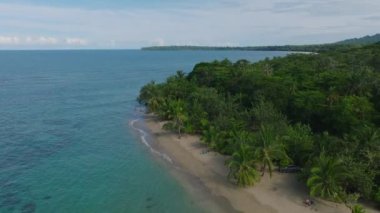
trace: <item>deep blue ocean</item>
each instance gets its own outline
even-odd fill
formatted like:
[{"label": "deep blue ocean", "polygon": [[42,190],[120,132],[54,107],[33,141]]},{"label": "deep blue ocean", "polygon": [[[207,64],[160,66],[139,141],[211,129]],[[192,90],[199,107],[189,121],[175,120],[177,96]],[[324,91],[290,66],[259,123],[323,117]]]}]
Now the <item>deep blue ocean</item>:
[{"label": "deep blue ocean", "polygon": [[203,211],[193,203],[184,189],[167,170],[152,157],[148,149],[140,142],[133,129],[129,126],[129,122],[139,116],[136,112],[137,104],[136,100],[140,87],[152,80],[160,82],[178,70],[189,72],[197,62],[228,58],[233,61],[244,58],[253,61],[275,56],[285,56],[287,52],[209,51],[151,51],[129,50],[81,50],[79,51],[0,51],[0,212],[44,212],[48,213],[63,212],[93,213],[102,212],[199,212]]}]

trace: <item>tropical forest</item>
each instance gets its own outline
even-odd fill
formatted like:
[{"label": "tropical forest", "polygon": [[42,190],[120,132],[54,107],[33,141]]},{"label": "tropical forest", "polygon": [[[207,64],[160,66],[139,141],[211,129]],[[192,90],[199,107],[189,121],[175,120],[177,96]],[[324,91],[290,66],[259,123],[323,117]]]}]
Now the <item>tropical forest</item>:
[{"label": "tropical forest", "polygon": [[269,178],[275,170],[292,166],[299,168],[298,177],[309,189],[310,196],[349,205],[354,209],[361,209],[356,203],[362,200],[380,204],[380,43],[348,48],[338,48],[327,51],[308,53],[293,53],[286,56],[267,59],[254,63],[244,60],[233,62],[227,60],[198,63],[190,73],[179,71],[164,82],[150,82],[141,89],[138,101],[162,120],[168,121],[165,127],[178,133],[178,138],[184,133],[200,135],[203,143],[213,150],[229,157],[225,164],[229,169],[228,180],[241,187],[254,185],[262,178]]}]

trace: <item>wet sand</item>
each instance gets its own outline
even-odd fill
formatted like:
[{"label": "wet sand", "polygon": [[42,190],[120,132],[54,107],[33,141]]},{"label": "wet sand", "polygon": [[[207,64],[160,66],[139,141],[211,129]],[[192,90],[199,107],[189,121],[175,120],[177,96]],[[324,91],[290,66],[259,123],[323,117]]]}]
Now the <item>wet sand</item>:
[{"label": "wet sand", "polygon": [[259,213],[273,212],[296,213],[318,212],[335,213],[348,213],[351,211],[342,204],[338,204],[317,199],[312,207],[308,207],[303,204],[303,200],[309,197],[307,189],[303,183],[297,181],[297,175],[274,172],[272,178],[267,174],[262,177],[260,182],[253,187],[241,188],[232,183],[227,180],[228,169],[225,165],[226,156],[223,156],[218,153],[210,151],[205,145],[201,143],[199,137],[194,135],[183,135],[180,140],[176,134],[165,130],[162,127],[164,123],[157,120],[155,116],[148,115],[144,120],[140,120],[137,125],[147,131],[151,137],[149,137],[151,149],[156,152],[157,156],[165,161],[170,171],[182,184],[194,199],[197,204],[209,212],[254,212]]}]

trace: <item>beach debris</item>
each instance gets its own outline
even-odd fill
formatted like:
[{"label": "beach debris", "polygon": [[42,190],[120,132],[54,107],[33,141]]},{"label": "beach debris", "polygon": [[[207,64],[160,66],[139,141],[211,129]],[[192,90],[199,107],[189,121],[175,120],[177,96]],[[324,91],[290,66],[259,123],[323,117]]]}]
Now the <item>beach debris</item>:
[{"label": "beach debris", "polygon": [[296,173],[301,171],[301,168],[299,166],[293,165],[289,165],[284,167],[279,167],[278,170],[279,172],[284,173]]},{"label": "beach debris", "polygon": [[303,203],[307,206],[311,206],[315,203],[314,202],[312,199],[308,198],[304,200]]},{"label": "beach debris", "polygon": [[200,154],[206,154],[212,151],[208,149],[207,150],[203,150]]}]

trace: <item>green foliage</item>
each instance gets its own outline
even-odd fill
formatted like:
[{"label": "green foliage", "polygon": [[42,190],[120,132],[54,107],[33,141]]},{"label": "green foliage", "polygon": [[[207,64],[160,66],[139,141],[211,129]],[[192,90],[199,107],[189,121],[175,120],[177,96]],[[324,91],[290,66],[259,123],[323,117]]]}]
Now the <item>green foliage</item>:
[{"label": "green foliage", "polygon": [[270,126],[261,125],[256,140],[254,144],[255,150],[255,157],[262,165],[262,174],[263,176],[267,167],[271,178],[274,167],[274,162],[277,161],[281,163],[279,164],[285,165],[289,164],[290,160],[285,151],[285,147],[282,143],[280,136],[277,135],[274,128]]},{"label": "green foliage", "polygon": [[305,165],[313,151],[313,147],[314,143],[313,134],[309,126],[304,125],[299,123],[296,124],[288,127],[287,132],[283,138],[283,139],[285,146],[286,151],[291,159],[293,160],[296,165],[303,166]]},{"label": "green foliage", "polygon": [[210,126],[208,129],[204,130],[201,138],[203,142],[207,144],[210,148],[215,149],[217,149],[217,145],[220,138],[221,140],[220,133],[214,126]]},{"label": "green foliage", "polygon": [[181,100],[177,100],[169,102],[169,114],[168,118],[172,120],[172,127],[177,130],[178,136],[180,139],[181,137],[181,131],[184,127],[184,123],[187,121],[187,117],[185,109],[185,103]]},{"label": "green foliage", "polygon": [[380,41],[380,34],[376,34],[371,36],[368,35],[364,37],[358,38],[349,39],[338,42],[336,43],[343,44],[372,44]]},{"label": "green foliage", "polygon": [[368,164],[362,161],[354,159],[354,158],[349,155],[348,157],[343,157],[344,164],[346,168],[350,168],[350,174],[351,178],[347,180],[346,181],[346,190],[349,190],[350,193],[357,193],[363,197],[369,199],[374,188],[374,182],[375,174],[374,170],[371,169]]},{"label": "green foliage", "polygon": [[236,180],[237,184],[241,186],[254,185],[260,178],[260,176],[255,167],[255,162],[252,157],[252,149],[246,142],[242,141],[238,145],[236,150],[232,155],[231,159],[227,161],[227,165],[230,169],[230,171],[228,175],[229,178],[234,178],[232,179]]},{"label": "green foliage", "polygon": [[370,124],[370,120],[373,115],[374,109],[370,101],[366,97],[350,96],[345,96],[337,105],[332,114],[330,122],[335,124],[334,130],[337,132],[348,132],[354,128],[364,125]]},{"label": "green foliage", "polygon": [[[183,132],[200,134],[203,142],[212,149],[229,156],[230,178],[240,185],[253,185],[260,177],[258,169],[271,175],[275,167],[293,164],[302,167],[302,173],[312,195],[336,201],[350,202],[358,197],[368,199],[379,200],[380,170],[380,43],[367,46],[348,46],[342,45],[313,46],[307,47],[322,52],[318,54],[291,54],[286,57],[267,59],[254,63],[242,59],[234,63],[228,60],[198,63],[190,73],[178,72],[162,83],[150,82],[141,89],[138,101],[162,119],[169,121],[165,127],[177,132],[180,137]],[[296,49],[302,47],[286,47]]]},{"label": "green foliage", "polygon": [[311,172],[310,176],[307,181],[307,185],[310,189],[310,195],[327,199],[335,201],[343,201],[343,199],[345,192],[343,191],[342,184],[348,175],[346,171],[342,161],[337,159],[332,158],[327,156],[322,152],[319,158],[315,159],[315,165],[311,168]]},{"label": "green foliage", "polygon": [[351,209],[351,212],[354,213],[365,213],[366,212],[364,208],[363,207],[363,206],[356,204],[358,205],[354,205]]},{"label": "green foliage", "polygon": [[242,47],[223,47],[201,46],[159,46],[145,47],[141,50],[221,50],[219,51],[228,50],[241,50],[252,51],[256,50],[263,51],[295,51],[318,52],[322,52],[337,49],[343,50],[358,46],[364,45],[373,44],[380,41],[380,34],[376,34],[371,36],[368,35],[364,37],[358,38],[349,39],[341,41],[334,43],[325,44],[309,45],[295,45],[273,46],[264,46]]},{"label": "green foliage", "polygon": [[285,116],[279,112],[277,110],[271,102],[266,102],[262,100],[260,100],[256,106],[252,110],[256,125],[269,125],[274,127],[278,127],[275,129],[278,131],[282,131],[286,127],[287,123]]},{"label": "green foliage", "polygon": [[354,130],[354,132],[351,137],[352,137],[352,140],[356,146],[355,149],[356,153],[354,154],[359,157],[370,167],[374,170],[378,170],[380,166],[379,164],[380,160],[380,129],[375,127],[367,126],[369,125],[364,125]]},{"label": "green foliage", "polygon": [[379,206],[380,206],[380,186],[374,196],[374,200],[376,201]]},{"label": "green foliage", "polygon": [[147,105],[149,110],[154,111],[158,110],[160,103],[160,90],[158,89],[158,85],[153,81],[151,81],[151,82],[147,84],[140,90],[140,94],[137,100],[140,104],[144,104]]}]

